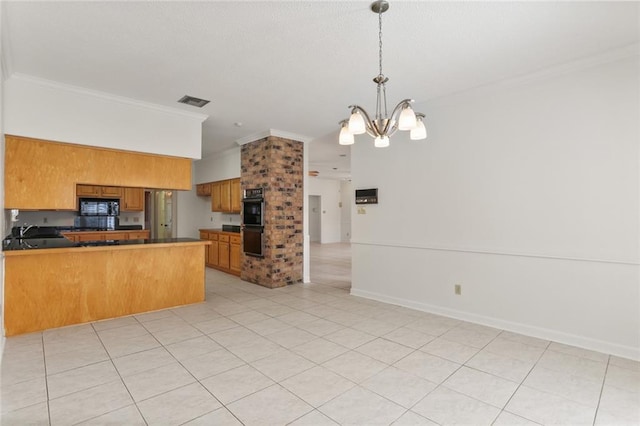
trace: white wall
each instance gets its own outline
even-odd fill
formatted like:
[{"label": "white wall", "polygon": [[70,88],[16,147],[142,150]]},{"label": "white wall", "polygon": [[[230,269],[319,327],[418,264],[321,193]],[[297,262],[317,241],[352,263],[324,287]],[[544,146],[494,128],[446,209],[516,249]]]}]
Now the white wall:
[{"label": "white wall", "polygon": [[310,178],[308,182],[307,195],[316,195],[321,197],[321,244],[341,242],[340,230],[341,216],[341,207],[340,209],[341,194],[340,181],[331,179]]},{"label": "white wall", "polygon": [[241,148],[236,147],[213,156],[194,161],[193,169],[194,179],[194,183],[204,183],[241,177]]},{"label": "white wall", "polygon": [[340,182],[341,200],[341,207],[340,211],[341,219],[341,242],[349,242],[351,239],[351,209],[355,202],[355,195],[350,180],[344,180]]},{"label": "white wall", "polygon": [[[639,70],[637,54],[621,59],[557,73],[547,72],[546,76],[438,101],[419,109],[427,114],[428,140],[419,142],[409,141],[403,131],[393,136],[390,148],[375,149],[367,138],[360,138],[352,148],[353,188],[379,187],[380,204],[367,207],[367,215],[353,215],[353,294],[373,298],[632,358],[640,359],[639,186]],[[462,296],[454,296],[453,284],[462,284]]]},{"label": "white wall", "polygon": [[5,133],[56,141],[189,158],[201,158],[202,123],[207,116],[132,100],[21,75],[13,74],[5,83]]}]

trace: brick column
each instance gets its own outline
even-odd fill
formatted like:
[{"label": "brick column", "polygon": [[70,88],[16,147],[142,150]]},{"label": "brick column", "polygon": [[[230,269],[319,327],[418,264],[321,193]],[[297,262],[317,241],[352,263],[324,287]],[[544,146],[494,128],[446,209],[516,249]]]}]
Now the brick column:
[{"label": "brick column", "polygon": [[241,146],[241,186],[243,190],[249,188],[264,188],[265,206],[264,240],[265,244],[263,258],[243,255],[241,278],[246,281],[272,288],[280,287],[302,281],[303,275],[303,156],[304,143],[275,136],[269,136]]}]

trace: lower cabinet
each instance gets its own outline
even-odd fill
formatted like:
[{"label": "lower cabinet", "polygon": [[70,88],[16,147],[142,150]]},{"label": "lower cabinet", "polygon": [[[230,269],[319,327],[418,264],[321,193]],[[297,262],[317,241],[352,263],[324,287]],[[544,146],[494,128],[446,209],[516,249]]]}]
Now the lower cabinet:
[{"label": "lower cabinet", "polygon": [[205,239],[211,241],[211,245],[206,247],[205,264],[210,267],[235,275],[239,276],[241,271],[240,238],[237,234],[213,230],[200,230],[200,239]]},{"label": "lower cabinet", "polygon": [[241,267],[241,245],[240,240],[241,242],[240,236],[230,236],[230,251],[229,255],[230,261],[230,269],[240,275]]},{"label": "lower cabinet", "polygon": [[85,232],[65,232],[61,234],[68,239],[75,242],[97,241],[116,240],[125,240],[150,239],[150,230],[137,230],[135,231],[107,231]]}]

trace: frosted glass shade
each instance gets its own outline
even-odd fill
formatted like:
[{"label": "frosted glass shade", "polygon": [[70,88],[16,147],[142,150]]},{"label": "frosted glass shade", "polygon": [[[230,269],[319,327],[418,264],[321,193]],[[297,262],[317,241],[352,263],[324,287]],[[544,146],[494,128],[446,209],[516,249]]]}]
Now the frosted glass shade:
[{"label": "frosted glass shade", "polygon": [[416,127],[416,116],[412,108],[408,105],[403,108],[400,114],[398,121],[398,129],[403,131],[410,130]]},{"label": "frosted glass shade", "polygon": [[415,128],[410,131],[410,139],[413,140],[422,140],[427,138],[427,133],[426,128],[422,119],[423,118],[417,118],[417,124]]},{"label": "frosted glass shade", "polygon": [[387,136],[383,136],[381,137],[379,136],[375,138],[374,145],[375,147],[380,148],[388,147],[389,145],[389,137]]},{"label": "frosted glass shade", "polygon": [[350,133],[346,125],[343,125],[340,132],[339,137],[339,144],[342,145],[350,145],[354,144],[354,135]]},{"label": "frosted glass shade", "polygon": [[352,135],[356,135],[365,133],[366,129],[365,122],[364,118],[360,112],[356,110],[351,115],[348,124],[348,130]]}]

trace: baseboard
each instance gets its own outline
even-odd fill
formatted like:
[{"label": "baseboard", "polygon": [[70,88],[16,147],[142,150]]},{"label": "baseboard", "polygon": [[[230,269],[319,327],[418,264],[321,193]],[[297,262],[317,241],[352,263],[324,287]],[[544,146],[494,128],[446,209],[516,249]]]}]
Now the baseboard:
[{"label": "baseboard", "polygon": [[351,288],[351,294],[356,296],[405,307],[421,311],[471,322],[533,337],[579,347],[590,350],[634,360],[640,361],[640,348],[622,345],[558,331],[500,319],[442,307],[372,292]]}]

